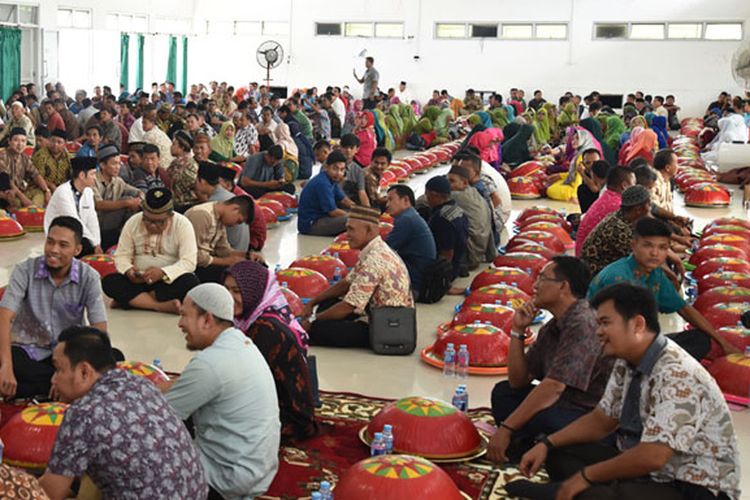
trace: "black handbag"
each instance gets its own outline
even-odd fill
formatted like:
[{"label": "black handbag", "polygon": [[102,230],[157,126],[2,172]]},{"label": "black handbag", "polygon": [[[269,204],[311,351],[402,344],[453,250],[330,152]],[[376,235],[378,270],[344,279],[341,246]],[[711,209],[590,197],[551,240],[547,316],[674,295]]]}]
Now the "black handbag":
[{"label": "black handbag", "polygon": [[380,307],[369,309],[369,335],[370,345],[375,354],[392,355],[410,355],[416,348],[417,329],[416,320],[416,309],[408,307]]}]

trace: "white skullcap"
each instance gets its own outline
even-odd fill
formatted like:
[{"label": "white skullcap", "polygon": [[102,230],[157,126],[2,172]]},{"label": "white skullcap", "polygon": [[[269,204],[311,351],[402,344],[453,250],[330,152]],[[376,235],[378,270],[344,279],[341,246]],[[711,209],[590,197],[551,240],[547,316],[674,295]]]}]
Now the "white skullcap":
[{"label": "white skullcap", "polygon": [[234,318],[234,299],[228,290],[224,287],[216,283],[204,283],[193,288],[187,293],[186,297],[190,297],[195,304],[204,310],[212,314],[215,318],[232,322]]}]

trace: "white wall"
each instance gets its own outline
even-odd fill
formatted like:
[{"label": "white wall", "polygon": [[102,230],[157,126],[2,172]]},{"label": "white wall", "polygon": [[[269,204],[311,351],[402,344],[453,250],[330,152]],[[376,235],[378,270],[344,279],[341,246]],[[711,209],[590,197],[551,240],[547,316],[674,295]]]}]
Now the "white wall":
[{"label": "white wall", "polygon": [[[79,6],[93,9],[94,30],[102,30],[108,12],[124,12],[174,17],[193,17],[195,29],[206,19],[225,20],[287,20],[292,27],[289,37],[199,35],[190,38],[189,81],[226,80],[238,86],[250,80],[262,80],[264,73],[255,61],[254,50],[263,39],[274,38],[284,45],[289,59],[273,73],[274,83],[295,87],[348,85],[356,92],[359,86],[350,74],[355,64],[361,74],[364,61],[354,56],[365,48],[375,57],[383,88],[394,86],[402,79],[408,81],[413,94],[426,100],[433,88],[445,88],[459,97],[467,87],[506,93],[512,85],[531,91],[540,87],[548,97],[555,98],[567,89],[582,95],[595,89],[603,93],[625,93],[640,89],[653,94],[674,93],[687,114],[698,114],[719,90],[740,92],[731,76],[730,59],[740,42],[712,41],[592,41],[592,24],[603,21],[744,21],[746,37],[750,30],[750,2],[743,0],[537,0],[529,3],[516,0],[473,0],[467,3],[448,0],[275,0],[268,11],[268,2],[220,0],[130,0],[127,4],[97,0],[44,0],[41,5],[42,27],[55,30],[57,6]],[[437,40],[433,37],[434,23],[448,21],[561,21],[569,23],[568,41]],[[314,36],[314,21],[397,21],[405,23],[405,40]],[[90,87],[100,82],[118,63],[92,60]],[[145,82],[163,79],[167,69],[147,64]],[[99,47],[88,52],[108,53],[117,60],[120,48],[106,49]],[[116,68],[107,82],[117,84]],[[151,22],[150,31],[159,31],[158,23]]]}]

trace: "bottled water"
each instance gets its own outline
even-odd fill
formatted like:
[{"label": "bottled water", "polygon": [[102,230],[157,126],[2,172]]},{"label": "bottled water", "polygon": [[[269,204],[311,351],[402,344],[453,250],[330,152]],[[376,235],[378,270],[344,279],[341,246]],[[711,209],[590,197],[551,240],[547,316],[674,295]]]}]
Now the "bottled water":
[{"label": "bottled water", "polygon": [[314,492],[312,492],[311,496],[311,500],[322,500],[322,496],[320,492],[318,491]]},{"label": "bottled water", "polygon": [[463,411],[468,411],[469,405],[469,394],[467,386],[464,384],[459,385],[459,387],[463,390],[462,395],[462,401]]},{"label": "bottled water", "polygon": [[461,411],[465,411],[465,408],[463,408],[465,390],[462,386],[458,386],[452,398],[452,405]]},{"label": "bottled water", "polygon": [[160,358],[155,358],[152,363],[154,367],[158,368],[159,370],[163,370],[163,366],[162,366]]},{"label": "bottled water", "polygon": [[444,355],[444,362],[443,373],[444,377],[448,377],[451,378],[455,376],[456,366],[456,352],[453,343],[448,343]]},{"label": "bottled water", "polygon": [[280,264],[277,263],[274,268],[274,273],[277,274],[281,271],[282,268]]},{"label": "bottled water", "polygon": [[383,441],[385,448],[385,454],[393,454],[393,446],[394,438],[392,430],[392,425],[388,424],[384,424],[382,433]]},{"label": "bottled water", "polygon": [[693,304],[697,298],[698,294],[697,286],[695,285],[691,285],[687,287],[686,291],[686,295],[687,301],[689,304]]},{"label": "bottled water", "polygon": [[337,266],[335,269],[333,277],[333,283],[338,283],[341,279],[341,271],[340,267]]},{"label": "bottled water", "polygon": [[377,456],[384,455],[386,452],[385,444],[383,440],[383,436],[381,432],[376,432],[373,440],[371,444],[371,456]]},{"label": "bottled water", "polygon": [[282,288],[287,289],[288,287],[288,283],[286,282],[282,282]]},{"label": "bottled water", "polygon": [[468,378],[470,357],[469,355],[468,346],[465,344],[461,344],[457,355],[456,372],[456,376],[460,379],[464,379]]},{"label": "bottled water", "polygon": [[331,484],[327,481],[322,481],[320,484],[319,494],[320,492],[320,500],[333,500],[333,494],[331,490]]}]

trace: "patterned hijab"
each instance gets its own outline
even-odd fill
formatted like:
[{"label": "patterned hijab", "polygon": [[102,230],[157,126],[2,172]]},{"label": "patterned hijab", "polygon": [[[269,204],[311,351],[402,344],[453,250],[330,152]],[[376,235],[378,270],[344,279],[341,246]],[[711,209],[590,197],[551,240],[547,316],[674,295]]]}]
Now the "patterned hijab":
[{"label": "patterned hijab", "polygon": [[306,350],[308,343],[308,334],[301,326],[293,315],[286,299],[276,281],[276,277],[260,264],[250,261],[242,261],[233,265],[226,271],[225,276],[230,275],[236,280],[242,299],[243,306],[242,315],[234,318],[235,326],[245,333],[249,328],[262,314],[273,314],[290,328],[294,333],[300,346]]}]

